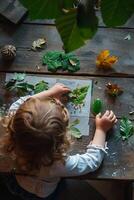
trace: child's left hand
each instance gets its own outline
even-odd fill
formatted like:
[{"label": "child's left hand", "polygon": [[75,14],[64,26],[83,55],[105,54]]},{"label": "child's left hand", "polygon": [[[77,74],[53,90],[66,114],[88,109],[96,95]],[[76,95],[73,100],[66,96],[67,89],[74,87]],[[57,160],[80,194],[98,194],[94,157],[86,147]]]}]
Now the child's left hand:
[{"label": "child's left hand", "polygon": [[71,90],[63,84],[59,83],[56,83],[53,87],[49,89],[50,95],[52,97],[60,100],[60,99],[62,95],[70,92]]}]

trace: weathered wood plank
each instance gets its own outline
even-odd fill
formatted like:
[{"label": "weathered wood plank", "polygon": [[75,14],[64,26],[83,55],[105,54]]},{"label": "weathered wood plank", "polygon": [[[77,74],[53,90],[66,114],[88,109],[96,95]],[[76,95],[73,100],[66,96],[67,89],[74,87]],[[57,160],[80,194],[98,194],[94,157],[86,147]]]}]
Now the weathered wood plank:
[{"label": "weathered wood plank", "polygon": [[[104,76],[102,75],[115,76],[121,75],[128,76],[134,76],[134,53],[133,48],[134,34],[134,30],[127,29],[123,30],[119,29],[110,29],[100,28],[95,37],[83,47],[75,52],[78,56],[81,62],[81,70],[76,74],[87,75],[99,75]],[[53,50],[62,50],[62,43],[58,34],[54,26],[34,25],[29,25],[23,24],[15,30],[5,25],[0,27],[0,46],[7,44],[14,44],[17,48],[17,56],[12,65],[4,64],[0,58],[0,71],[18,71],[37,72],[37,68],[35,68],[36,64],[39,64],[41,67],[40,73],[46,73],[47,69],[41,64],[41,59],[43,51],[38,52],[28,51],[31,47],[32,42],[38,38],[43,37],[47,37],[47,45],[44,51]],[[116,55],[119,57],[119,61],[113,68],[113,70],[104,71],[102,70],[97,70],[95,63],[96,57],[99,52],[105,49],[109,49],[112,55]],[[123,39],[128,33],[131,34],[132,38],[130,41]]]},{"label": "weathered wood plank", "polygon": [[23,18],[27,11],[27,9],[22,6],[18,0],[13,0],[15,1],[9,0],[1,0],[0,5],[0,16],[1,16],[5,18],[11,22],[15,24],[16,24]]}]

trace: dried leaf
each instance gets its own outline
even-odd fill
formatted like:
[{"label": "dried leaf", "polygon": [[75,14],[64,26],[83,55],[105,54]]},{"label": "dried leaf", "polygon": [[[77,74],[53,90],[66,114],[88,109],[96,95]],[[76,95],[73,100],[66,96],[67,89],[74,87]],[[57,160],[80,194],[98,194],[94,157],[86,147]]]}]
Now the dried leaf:
[{"label": "dried leaf", "polygon": [[110,54],[109,50],[105,50],[101,51],[99,55],[97,57],[96,62],[96,66],[100,69],[111,69],[113,64],[114,64],[118,61],[118,57],[114,56],[110,56]]},{"label": "dried leaf", "polygon": [[38,39],[34,41],[33,40],[32,46],[32,50],[36,51],[38,47],[39,48],[42,48],[42,45],[46,44],[46,39],[44,38],[40,38]]},{"label": "dried leaf", "polygon": [[118,96],[123,93],[123,89],[116,84],[113,84],[109,82],[109,83],[106,84],[106,92],[110,95],[114,97]]},{"label": "dried leaf", "polygon": [[73,60],[69,59],[69,61],[72,66],[76,66],[78,64]]},{"label": "dried leaf", "polygon": [[124,36],[124,40],[131,40],[131,35],[129,33],[125,38]]}]

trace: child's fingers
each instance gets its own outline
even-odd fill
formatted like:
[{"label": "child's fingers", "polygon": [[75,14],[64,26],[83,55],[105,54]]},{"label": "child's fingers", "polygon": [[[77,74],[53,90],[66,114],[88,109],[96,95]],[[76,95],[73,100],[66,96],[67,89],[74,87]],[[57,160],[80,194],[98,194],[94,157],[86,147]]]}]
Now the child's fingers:
[{"label": "child's fingers", "polygon": [[101,118],[101,113],[98,113],[96,116],[96,118]]},{"label": "child's fingers", "polygon": [[114,115],[113,111],[110,111],[110,113],[108,117],[111,121],[112,120],[114,116]]},{"label": "child's fingers", "polygon": [[110,113],[109,110],[106,110],[105,114],[104,112],[104,116],[109,116]]},{"label": "child's fingers", "polygon": [[116,117],[115,114],[111,120],[113,123],[116,121]]}]

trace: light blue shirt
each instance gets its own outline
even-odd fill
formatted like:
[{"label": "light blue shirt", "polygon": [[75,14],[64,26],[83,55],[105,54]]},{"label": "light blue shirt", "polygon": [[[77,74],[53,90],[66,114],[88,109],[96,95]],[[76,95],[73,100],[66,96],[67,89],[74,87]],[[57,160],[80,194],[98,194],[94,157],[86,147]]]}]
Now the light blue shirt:
[{"label": "light blue shirt", "polygon": [[[92,172],[99,168],[106,152],[106,146],[104,149],[102,146],[98,146],[90,144],[89,144],[86,149],[84,154],[79,154],[67,156],[65,158],[65,165],[60,162],[56,162],[50,167],[49,168],[49,173],[46,173],[46,169],[45,167],[41,167],[37,178],[28,176],[29,177],[23,176],[19,177],[18,181],[21,186],[22,187],[26,190],[40,197],[46,197],[52,193],[56,189],[57,185],[60,180],[61,177],[76,176],[87,174],[87,173]],[[9,112],[16,111],[22,103],[23,103],[31,96],[24,96],[26,97],[22,97],[10,106]]]}]

